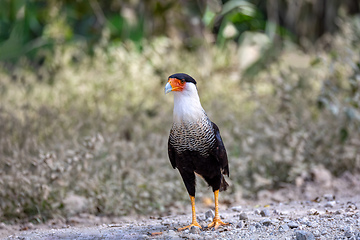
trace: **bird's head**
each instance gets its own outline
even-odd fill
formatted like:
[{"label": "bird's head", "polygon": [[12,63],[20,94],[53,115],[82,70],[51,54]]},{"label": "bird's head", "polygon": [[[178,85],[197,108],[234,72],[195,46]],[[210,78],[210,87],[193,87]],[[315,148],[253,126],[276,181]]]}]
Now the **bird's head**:
[{"label": "bird's head", "polygon": [[177,73],[168,77],[168,81],[165,87],[165,94],[166,94],[172,91],[177,92],[182,92],[188,90],[190,87],[189,86],[193,85],[192,88],[195,87],[196,89],[196,81],[190,76],[184,73]]},{"label": "bird's head", "polygon": [[201,105],[196,86],[196,81],[190,76],[186,74],[182,73],[177,73],[169,76],[168,81],[165,87],[165,94],[170,92],[174,92],[174,121],[176,122],[191,121],[189,122],[197,121],[198,119],[203,117],[205,113]]}]

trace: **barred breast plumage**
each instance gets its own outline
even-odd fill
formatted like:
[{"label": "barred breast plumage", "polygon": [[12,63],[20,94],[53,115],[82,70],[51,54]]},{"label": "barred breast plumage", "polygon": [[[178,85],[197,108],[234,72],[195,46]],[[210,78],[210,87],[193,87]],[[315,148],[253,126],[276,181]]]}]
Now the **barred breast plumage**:
[{"label": "barred breast plumage", "polygon": [[172,128],[170,132],[170,143],[179,154],[187,150],[191,151],[195,151],[199,152],[201,156],[208,157],[210,148],[214,147],[215,141],[215,136],[212,124],[208,117],[204,113],[204,116],[195,122],[191,122],[187,121],[183,122],[174,122]]}]

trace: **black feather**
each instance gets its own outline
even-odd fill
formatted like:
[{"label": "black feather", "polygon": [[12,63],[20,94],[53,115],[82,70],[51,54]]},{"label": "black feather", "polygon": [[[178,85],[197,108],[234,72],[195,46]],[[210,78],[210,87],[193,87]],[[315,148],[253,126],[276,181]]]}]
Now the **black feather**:
[{"label": "black feather", "polygon": [[170,78],[167,79],[171,78],[175,78],[181,80],[183,80],[187,82],[191,82],[195,84],[196,86],[196,82],[195,79],[194,79],[190,76],[188,74],[182,73],[176,73],[174,74],[168,77]]},{"label": "black feather", "polygon": [[218,129],[217,125],[211,122],[212,131],[209,132],[215,135],[215,141],[212,147],[206,151],[209,153],[205,155],[203,150],[182,150],[185,148],[176,148],[170,141],[172,132],[171,130],[168,145],[168,154],[172,167],[178,169],[182,177],[189,194],[195,197],[195,177],[194,173],[196,173],[203,177],[206,182],[212,187],[213,191],[219,190],[223,191],[227,189],[228,185],[223,175],[229,176],[228,160],[225,147],[221,138],[219,129]]}]

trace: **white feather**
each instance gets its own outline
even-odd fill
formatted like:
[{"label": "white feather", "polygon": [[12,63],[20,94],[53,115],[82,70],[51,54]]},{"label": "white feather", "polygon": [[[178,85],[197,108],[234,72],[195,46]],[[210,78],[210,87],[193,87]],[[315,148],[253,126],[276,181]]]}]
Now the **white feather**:
[{"label": "white feather", "polygon": [[195,122],[199,120],[206,115],[201,105],[196,85],[190,82],[186,82],[184,89],[180,92],[174,92],[174,105],[173,118],[174,122],[179,122],[177,123],[186,122]]}]

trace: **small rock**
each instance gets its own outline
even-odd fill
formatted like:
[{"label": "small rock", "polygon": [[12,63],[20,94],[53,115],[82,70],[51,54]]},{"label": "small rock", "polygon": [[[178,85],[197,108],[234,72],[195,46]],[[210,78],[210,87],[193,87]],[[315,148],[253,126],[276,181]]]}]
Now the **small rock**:
[{"label": "small rock", "polygon": [[199,234],[201,232],[200,228],[196,226],[192,226],[189,231],[190,233],[195,234]]},{"label": "small rock", "polygon": [[350,226],[345,226],[341,227],[341,230],[347,232],[352,232],[353,230],[354,229]]},{"label": "small rock", "polygon": [[279,231],[282,232],[288,231],[290,229],[288,225],[287,224],[283,224],[285,225],[281,225],[279,228]]},{"label": "small rock", "polygon": [[299,219],[298,219],[301,224],[307,224],[305,223],[309,222],[309,219],[307,217],[303,217]]},{"label": "small rock", "polygon": [[324,207],[334,207],[336,203],[336,201],[328,201],[325,205]]},{"label": "small rock", "polygon": [[266,218],[262,220],[261,219],[260,223],[265,226],[270,226],[272,223],[271,219],[267,218]]},{"label": "small rock", "polygon": [[290,222],[290,219],[286,218],[285,219],[284,217],[283,222],[288,223]]},{"label": "small rock", "polygon": [[260,215],[260,211],[261,210],[257,209],[253,212],[257,215]]},{"label": "small rock", "polygon": [[281,212],[276,209],[272,212],[276,215],[281,215]]},{"label": "small rock", "polygon": [[301,230],[302,231],[296,231],[295,234],[296,240],[315,240],[315,239],[314,235],[310,232]]},{"label": "small rock", "polygon": [[319,215],[319,212],[315,209],[310,209],[308,212],[309,215]]},{"label": "small rock", "polygon": [[141,235],[143,236],[138,237],[137,240],[145,240],[150,239],[150,237],[146,235]]},{"label": "small rock", "polygon": [[254,226],[257,228],[261,228],[261,224],[257,222],[256,222]]},{"label": "small rock", "polygon": [[315,237],[320,237],[321,234],[320,234],[319,230],[315,230],[313,233]]},{"label": "small rock", "polygon": [[355,210],[357,210],[357,207],[355,203],[351,202],[347,202],[347,207],[346,211]]},{"label": "small rock", "polygon": [[344,214],[344,210],[340,209],[339,209],[335,211],[335,214],[340,215],[340,214]]},{"label": "small rock", "polygon": [[248,220],[248,217],[246,213],[243,212],[239,214],[241,215],[239,216],[240,220]]},{"label": "small rock", "polygon": [[205,217],[206,221],[207,219],[211,219],[212,220],[215,216],[215,214],[213,210],[209,210],[205,212]]},{"label": "small rock", "polygon": [[318,223],[316,222],[309,222],[311,221],[307,222],[306,223],[305,222],[306,226],[314,228],[317,228],[318,227]]},{"label": "small rock", "polygon": [[261,209],[260,215],[263,217],[269,217],[270,215],[270,211],[267,209],[263,209],[262,211]]},{"label": "small rock", "polygon": [[300,227],[299,226],[298,223],[294,222],[295,221],[290,221],[288,224],[288,225],[291,229],[296,228]]},{"label": "small rock", "polygon": [[344,234],[346,238],[351,238],[353,235],[353,233],[349,231],[346,231],[345,234]]},{"label": "small rock", "polygon": [[177,235],[177,233],[173,230],[169,230],[167,234],[169,236],[176,237]]},{"label": "small rock", "polygon": [[255,232],[256,231],[256,227],[254,225],[250,225],[252,226],[249,226],[248,231],[251,232]]},{"label": "small rock", "polygon": [[174,224],[174,220],[168,219],[166,219],[162,221],[161,224],[164,225],[170,225]]},{"label": "small rock", "polygon": [[273,224],[276,224],[280,222],[281,221],[276,218],[272,219],[271,219]]},{"label": "small rock", "polygon": [[198,222],[210,220],[210,219],[213,220],[211,218],[207,219],[205,219],[205,216],[199,215],[197,215],[196,218]]},{"label": "small rock", "polygon": [[30,222],[27,224],[27,226],[29,229],[33,229],[34,228],[34,224]]},{"label": "small rock", "polygon": [[236,228],[243,228],[244,226],[244,225],[243,221],[239,221],[237,225],[236,224]]},{"label": "small rock", "polygon": [[1,222],[0,225],[0,229],[7,229],[7,227],[5,223]]},{"label": "small rock", "polygon": [[233,212],[234,211],[237,212],[241,212],[242,208],[241,206],[235,206],[231,208]]},{"label": "small rock", "polygon": [[323,196],[325,200],[330,201],[331,201],[335,200],[335,196],[332,194],[326,194]]}]

